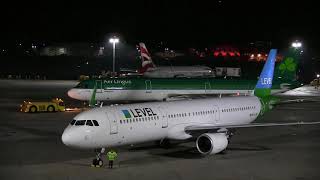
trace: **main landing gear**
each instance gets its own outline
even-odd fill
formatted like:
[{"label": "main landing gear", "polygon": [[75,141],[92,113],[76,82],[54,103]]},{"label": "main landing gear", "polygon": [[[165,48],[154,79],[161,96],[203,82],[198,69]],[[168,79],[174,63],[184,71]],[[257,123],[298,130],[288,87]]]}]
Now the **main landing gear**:
[{"label": "main landing gear", "polygon": [[[228,144],[230,144],[230,142],[235,133],[236,130],[234,129],[230,129],[228,130],[224,129],[226,130],[221,129],[220,132],[224,132],[226,135],[227,136]],[[221,155],[227,154],[227,148],[225,149],[219,153],[217,154],[223,154]]]},{"label": "main landing gear", "polygon": [[93,159],[92,164],[91,166],[94,167],[102,167],[103,165],[103,160],[101,158],[101,153],[102,155],[105,151],[105,148],[100,148],[102,149],[95,149],[96,156],[97,157]]}]

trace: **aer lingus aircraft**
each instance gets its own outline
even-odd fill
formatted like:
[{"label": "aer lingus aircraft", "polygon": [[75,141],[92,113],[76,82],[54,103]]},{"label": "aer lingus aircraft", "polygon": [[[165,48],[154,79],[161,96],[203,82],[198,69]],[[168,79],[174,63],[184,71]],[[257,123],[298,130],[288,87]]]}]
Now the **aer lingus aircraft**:
[{"label": "aer lingus aircraft", "polygon": [[78,114],[65,129],[62,135],[62,140],[65,145],[76,148],[89,149],[95,149],[98,157],[93,160],[94,165],[103,164],[99,154],[107,148],[140,143],[151,141],[161,141],[166,139],[173,140],[189,140],[196,139],[195,143],[197,148],[200,153],[206,155],[219,153],[227,148],[230,136],[230,130],[237,128],[243,128],[267,126],[281,126],[305,124],[319,124],[320,122],[315,122],[309,123],[305,122],[283,123],[252,123],[255,119],[270,110],[277,101],[270,93],[272,84],[276,50],[271,50],[271,54],[265,64],[258,81],[255,87],[254,96],[239,96],[233,97],[209,98],[163,102],[150,102],[95,108]]},{"label": "aer lingus aircraft", "polygon": [[[189,97],[205,95],[252,95],[256,82],[253,80],[229,80],[217,79],[195,78],[168,78],[164,79],[126,78],[110,78],[106,79],[95,79],[85,80],[81,82],[75,87],[68,91],[68,96],[74,99],[85,101],[89,101],[93,92],[94,86],[97,86],[96,97],[97,101],[119,102],[136,101],[158,101],[167,100],[168,98],[181,97]],[[292,87],[279,82],[279,83],[273,85],[271,89],[271,94],[280,93],[292,89]]]}]

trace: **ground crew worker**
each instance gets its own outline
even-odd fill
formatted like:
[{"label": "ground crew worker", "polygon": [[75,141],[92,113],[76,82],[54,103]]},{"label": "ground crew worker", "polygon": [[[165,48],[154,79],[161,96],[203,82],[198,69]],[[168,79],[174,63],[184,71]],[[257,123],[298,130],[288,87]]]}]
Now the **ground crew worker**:
[{"label": "ground crew worker", "polygon": [[113,161],[117,158],[117,154],[114,150],[110,150],[107,154],[107,157],[109,161],[109,168],[113,168]]}]

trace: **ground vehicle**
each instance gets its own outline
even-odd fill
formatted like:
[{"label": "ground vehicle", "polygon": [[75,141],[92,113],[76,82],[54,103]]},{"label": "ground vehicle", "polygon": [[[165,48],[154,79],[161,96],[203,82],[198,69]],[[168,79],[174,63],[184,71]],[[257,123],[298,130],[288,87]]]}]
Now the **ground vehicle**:
[{"label": "ground vehicle", "polygon": [[29,101],[24,101],[22,105],[19,106],[21,107],[20,110],[22,112],[29,112],[33,113],[38,112],[48,112],[65,111],[65,106],[63,100],[59,98],[54,98],[56,99],[52,99],[52,101],[33,102]]},{"label": "ground vehicle", "polygon": [[320,80],[319,79],[315,79],[311,81],[310,84],[312,86],[319,86],[320,84]]}]

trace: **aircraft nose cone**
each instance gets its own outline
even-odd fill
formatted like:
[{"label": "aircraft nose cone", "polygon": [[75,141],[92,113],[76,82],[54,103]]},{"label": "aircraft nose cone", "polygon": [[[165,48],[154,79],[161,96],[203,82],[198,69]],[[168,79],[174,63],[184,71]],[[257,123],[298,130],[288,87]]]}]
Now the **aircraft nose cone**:
[{"label": "aircraft nose cone", "polygon": [[70,89],[67,93],[69,97],[74,98],[75,98],[76,94],[76,91],[74,89]]},{"label": "aircraft nose cone", "polygon": [[71,132],[65,131],[64,131],[61,137],[63,143],[68,146],[72,145],[72,137],[70,133]]}]

